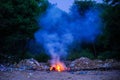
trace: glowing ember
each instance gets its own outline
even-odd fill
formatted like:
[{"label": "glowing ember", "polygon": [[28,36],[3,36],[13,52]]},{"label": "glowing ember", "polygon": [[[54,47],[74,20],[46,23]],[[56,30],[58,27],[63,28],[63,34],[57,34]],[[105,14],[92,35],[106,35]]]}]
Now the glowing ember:
[{"label": "glowing ember", "polygon": [[66,65],[65,67],[64,63],[60,62],[56,62],[55,64],[52,64],[51,68],[50,66],[50,71],[54,70],[59,72],[67,70]]}]

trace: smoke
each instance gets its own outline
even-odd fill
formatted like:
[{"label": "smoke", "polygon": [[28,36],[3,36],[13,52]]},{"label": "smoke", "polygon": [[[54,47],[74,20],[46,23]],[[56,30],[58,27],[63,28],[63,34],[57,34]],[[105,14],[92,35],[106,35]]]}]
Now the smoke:
[{"label": "smoke", "polygon": [[41,28],[35,34],[35,38],[38,43],[43,45],[43,46],[46,51],[46,53],[50,55],[53,60],[59,60],[60,57],[64,57],[67,56],[68,52],[68,46],[75,42],[79,41],[80,42],[84,41],[89,42],[93,42],[95,40],[96,36],[100,34],[100,29],[101,21],[99,15],[99,11],[95,9],[91,9],[87,11],[86,12],[84,16],[79,15],[79,14],[76,7],[74,7],[74,13],[72,10],[69,14],[65,12],[59,8],[55,6],[50,6],[47,10],[45,14],[41,17],[39,17],[38,21],[39,25]]}]

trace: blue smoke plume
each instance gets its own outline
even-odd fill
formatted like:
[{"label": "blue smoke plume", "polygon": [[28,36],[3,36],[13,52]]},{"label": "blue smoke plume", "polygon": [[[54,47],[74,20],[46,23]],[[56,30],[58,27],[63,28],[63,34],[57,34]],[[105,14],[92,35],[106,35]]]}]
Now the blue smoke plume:
[{"label": "blue smoke plume", "polygon": [[101,22],[99,15],[99,11],[95,9],[92,9],[92,8],[85,13],[84,17],[80,15],[79,14],[77,10],[78,9],[74,9],[75,11],[74,12],[66,13],[55,6],[50,6],[47,10],[45,14],[41,17],[39,17],[38,21],[40,28],[41,26],[40,30],[37,31],[34,36],[35,36],[36,42],[43,45],[44,49],[45,49],[47,54],[49,54],[54,60],[54,58],[58,58],[59,59],[61,57],[67,56],[68,46],[75,42],[79,41],[80,42],[84,41],[89,42],[93,42],[98,35],[100,34],[100,30]]}]

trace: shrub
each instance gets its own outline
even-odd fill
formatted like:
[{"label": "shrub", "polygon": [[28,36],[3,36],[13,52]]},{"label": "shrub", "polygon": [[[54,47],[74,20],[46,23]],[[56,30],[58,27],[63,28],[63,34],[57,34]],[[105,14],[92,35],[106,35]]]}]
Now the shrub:
[{"label": "shrub", "polygon": [[93,52],[92,54],[88,49],[84,49],[79,52],[73,52],[69,55],[68,55],[67,59],[69,60],[73,60],[77,58],[84,57],[86,57],[92,59],[94,58]]}]

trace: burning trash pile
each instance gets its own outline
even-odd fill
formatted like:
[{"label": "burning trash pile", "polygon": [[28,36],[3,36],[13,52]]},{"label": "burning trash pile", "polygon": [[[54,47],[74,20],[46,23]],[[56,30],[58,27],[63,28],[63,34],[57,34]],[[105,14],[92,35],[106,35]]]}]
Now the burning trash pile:
[{"label": "burning trash pile", "polygon": [[46,71],[55,71],[59,72],[68,71],[74,71],[85,70],[89,70],[98,69],[98,70],[103,68],[106,69],[120,69],[120,62],[117,61],[112,59],[106,59],[105,61],[99,60],[92,60],[88,58],[84,57],[82,57],[73,61],[68,61],[64,62],[66,61],[63,62],[58,59],[60,58],[55,59],[57,58],[51,60],[50,62],[44,63],[40,63],[36,60],[32,58],[33,59],[27,59],[21,60],[18,64],[10,66],[5,66],[1,64],[0,65],[0,71],[9,71],[20,70],[18,71],[25,70],[31,70]]},{"label": "burning trash pile", "polygon": [[56,71],[60,72],[68,70],[65,64],[58,59],[52,60],[50,62],[46,63],[40,63],[36,60],[32,58],[33,59],[25,59],[20,61],[16,66],[18,68],[25,70],[33,70],[46,71]]},{"label": "burning trash pile", "polygon": [[53,55],[52,58],[52,60],[50,60],[50,71],[58,71],[59,72],[68,70],[68,69],[65,64],[64,62],[63,64],[62,60],[61,62],[59,56],[57,55]]},{"label": "burning trash pile", "polygon": [[60,72],[63,71],[67,70],[67,68],[64,63],[63,63],[59,61],[58,60],[55,64],[51,65],[50,70],[50,71],[54,71],[52,70]]}]

